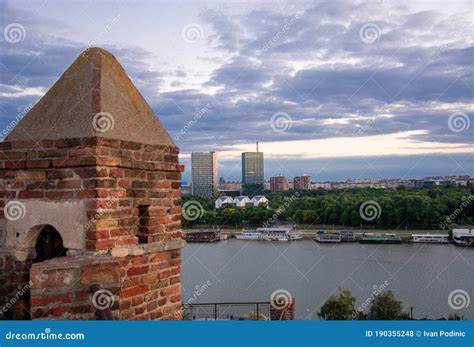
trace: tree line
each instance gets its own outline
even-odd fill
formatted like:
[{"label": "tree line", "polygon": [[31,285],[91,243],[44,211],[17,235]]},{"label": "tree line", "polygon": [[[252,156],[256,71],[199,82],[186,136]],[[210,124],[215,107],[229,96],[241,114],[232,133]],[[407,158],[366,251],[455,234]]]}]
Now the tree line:
[{"label": "tree line", "polygon": [[[215,224],[226,227],[258,226],[275,217],[280,221],[290,220],[300,224],[316,224],[337,225],[351,227],[381,227],[405,229],[443,229],[451,225],[474,224],[474,187],[434,187],[430,188],[403,188],[395,189],[357,188],[334,190],[283,191],[265,192],[269,202],[268,206],[238,208],[227,206],[216,212],[213,199],[191,196],[183,196],[183,204],[187,201],[194,200],[200,203],[203,210],[199,218],[191,221],[183,218],[183,227],[188,227],[198,224]],[[375,206],[376,218],[370,219],[361,217],[361,207],[365,202]]]},{"label": "tree line", "polygon": [[[382,292],[374,296],[369,305],[366,311],[356,308],[356,299],[348,289],[340,288],[338,294],[330,296],[321,308],[317,315],[322,319],[327,320],[402,320],[413,319],[412,314],[408,312],[404,311],[402,302],[396,299],[394,293],[390,290]],[[448,320],[460,320],[463,318],[454,312],[447,317]],[[446,318],[437,318],[441,320]]]}]

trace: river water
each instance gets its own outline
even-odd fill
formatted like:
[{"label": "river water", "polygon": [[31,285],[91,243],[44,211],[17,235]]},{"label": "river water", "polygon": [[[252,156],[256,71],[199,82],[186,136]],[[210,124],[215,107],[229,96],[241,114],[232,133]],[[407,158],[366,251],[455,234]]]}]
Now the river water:
[{"label": "river water", "polygon": [[[341,287],[350,289],[357,300],[358,307],[380,289],[391,289],[407,311],[413,306],[415,318],[436,318],[456,312],[468,319],[474,319],[474,248],[467,249],[445,244],[435,245],[423,244],[377,245],[350,243],[321,245],[311,240],[288,242],[247,241],[231,239],[211,244],[201,243],[188,244],[183,251],[182,279],[183,283],[183,302],[232,302],[269,301],[271,294],[278,290],[288,291],[295,300],[297,319],[318,319],[317,313],[327,298]],[[453,307],[462,309],[453,309],[448,301],[451,292],[456,291],[451,297]],[[459,290],[465,291],[458,297]]]}]

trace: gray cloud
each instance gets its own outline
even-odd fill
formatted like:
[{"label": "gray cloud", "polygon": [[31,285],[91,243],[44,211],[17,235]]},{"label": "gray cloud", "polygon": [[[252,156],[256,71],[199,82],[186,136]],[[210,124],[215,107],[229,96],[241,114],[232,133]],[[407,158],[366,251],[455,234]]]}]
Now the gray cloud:
[{"label": "gray cloud", "polygon": [[[218,88],[211,96],[202,89],[183,89],[171,92],[161,90],[166,74],[183,78],[188,74],[179,67],[170,71],[152,71],[148,62],[155,57],[143,48],[111,46],[106,47],[116,55],[172,135],[186,128],[185,134],[176,141],[185,153],[195,150],[221,150],[237,143],[259,141],[278,141],[328,138],[338,136],[365,136],[423,129],[427,134],[415,136],[414,140],[465,144],[474,142],[474,116],[468,106],[472,104],[474,48],[473,24],[467,13],[450,16],[430,10],[412,13],[402,6],[379,2],[353,3],[329,1],[283,7],[274,6],[233,15],[214,9],[205,10],[199,17],[213,28],[214,33],[208,37],[208,45],[223,63],[215,69],[203,87]],[[53,36],[46,29],[61,27],[59,23],[45,22],[31,14],[12,9],[5,5],[0,15],[3,24],[21,18],[28,23],[26,41],[13,45],[0,40],[0,126],[5,126],[23,107],[38,97],[33,95],[11,96],[11,87],[48,89],[87,44]],[[292,131],[277,133],[270,128],[270,119],[275,112],[287,112],[293,119]],[[471,128],[457,134],[448,128],[448,118],[455,111],[463,112],[471,119]],[[361,41],[359,34],[361,27],[369,22],[380,28],[380,38],[371,45]],[[189,128],[189,124],[204,105],[213,106]],[[172,85],[178,89],[182,84],[177,82]]]}]

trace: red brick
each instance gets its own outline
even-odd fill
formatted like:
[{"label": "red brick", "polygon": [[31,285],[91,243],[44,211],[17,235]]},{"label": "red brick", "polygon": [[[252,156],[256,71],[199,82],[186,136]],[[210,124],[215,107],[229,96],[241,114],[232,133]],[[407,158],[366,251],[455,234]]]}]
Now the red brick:
[{"label": "red brick", "polygon": [[53,159],[52,162],[52,166],[55,167],[66,167],[87,166],[91,166],[96,164],[96,159],[93,157],[89,158],[78,158],[58,159]]},{"label": "red brick", "polygon": [[26,152],[0,152],[0,159],[8,159],[12,160],[19,159],[26,159]]},{"label": "red brick", "polygon": [[45,179],[45,172],[43,171],[17,171],[15,177],[16,179],[33,180],[41,180]]},{"label": "red brick", "polygon": [[110,169],[110,176],[115,178],[119,178],[124,177],[124,170],[120,169]]},{"label": "red brick", "polygon": [[77,189],[81,188],[81,185],[82,181],[80,180],[64,180],[59,182],[58,181],[57,188],[60,189]]},{"label": "red brick", "polygon": [[95,148],[91,147],[87,147],[85,148],[74,148],[69,150],[69,156],[72,157],[91,157],[95,156]]},{"label": "red brick", "polygon": [[82,178],[87,178],[96,177],[97,173],[97,169],[95,168],[77,168],[73,170],[75,171],[74,172]]},{"label": "red brick", "polygon": [[18,160],[10,161],[8,160],[4,162],[4,168],[7,169],[22,169],[26,168],[26,161],[24,160]]},{"label": "red brick", "polygon": [[147,291],[148,290],[148,286],[146,285],[137,285],[139,286],[132,287],[128,289],[122,291],[122,296],[125,297],[129,297],[141,294]]},{"label": "red brick", "polygon": [[55,189],[55,183],[51,181],[35,181],[33,182],[28,184],[26,188],[28,189],[26,190],[46,190]]},{"label": "red brick", "polygon": [[165,270],[163,271],[159,273],[158,272],[157,278],[161,280],[166,278],[170,277],[171,272],[169,270]]},{"label": "red brick", "polygon": [[55,142],[55,146],[60,148],[63,147],[75,147],[82,146],[84,142],[84,140],[83,139],[75,138],[70,138],[68,139],[64,139],[56,140]]},{"label": "red brick", "polygon": [[27,168],[49,168],[51,165],[51,161],[49,160],[29,160],[27,163]]},{"label": "red brick", "polygon": [[120,164],[120,160],[118,159],[107,157],[97,157],[96,159],[97,165],[112,166],[119,166]]},{"label": "red brick", "polygon": [[25,186],[23,181],[17,180],[19,181],[14,181],[7,184],[9,185],[7,185],[9,189],[17,189],[24,188],[24,186]]},{"label": "red brick", "polygon": [[43,294],[40,296],[36,296],[32,295],[31,298],[31,305],[36,306],[43,306],[54,303],[71,303],[72,301],[72,294],[68,293],[69,294],[51,294],[49,295]]},{"label": "red brick", "polygon": [[143,296],[132,297],[132,303],[131,301],[132,306],[136,306],[142,304],[144,300],[143,301]]},{"label": "red brick", "polygon": [[132,232],[128,229],[113,229],[115,230],[110,230],[110,233],[111,237],[118,237],[128,235],[132,234],[130,233]]},{"label": "red brick", "polygon": [[19,193],[18,198],[21,199],[36,199],[43,198],[44,196],[44,192],[38,191],[23,191]]},{"label": "red brick", "polygon": [[67,149],[49,149],[45,150],[39,150],[37,153],[38,158],[49,158],[66,157],[67,155]]},{"label": "red brick", "polygon": [[127,271],[127,275],[129,276],[133,276],[147,273],[149,269],[149,268],[148,264],[147,266],[135,267],[132,268]]},{"label": "red brick", "polygon": [[48,170],[46,173],[47,178],[50,179],[61,179],[73,177],[73,172],[70,170]]},{"label": "red brick", "polygon": [[178,285],[176,285],[176,286],[164,288],[161,291],[161,296],[163,296],[168,297],[173,295],[180,294],[181,292],[181,287]]},{"label": "red brick", "polygon": [[172,296],[170,300],[172,303],[181,302],[182,298],[181,295],[175,295],[173,296]]},{"label": "red brick", "polygon": [[46,198],[48,199],[55,200],[68,199],[72,199],[73,197],[73,192],[68,192],[52,191],[54,192],[49,191],[47,192],[46,193]]},{"label": "red brick", "polygon": [[94,198],[98,197],[97,191],[93,190],[82,190],[76,192],[76,197],[81,199],[90,198]]}]

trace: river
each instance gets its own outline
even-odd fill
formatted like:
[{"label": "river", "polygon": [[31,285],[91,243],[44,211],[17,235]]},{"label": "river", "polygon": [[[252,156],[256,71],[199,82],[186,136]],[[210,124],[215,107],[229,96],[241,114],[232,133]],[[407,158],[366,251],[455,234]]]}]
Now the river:
[{"label": "river", "polygon": [[[322,305],[331,294],[337,293],[338,288],[348,288],[357,299],[356,307],[360,307],[377,289],[393,290],[397,299],[402,301],[406,310],[413,306],[415,318],[446,316],[450,313],[458,313],[468,319],[474,319],[474,253],[474,248],[467,249],[445,244],[436,245],[424,244],[378,245],[351,243],[321,245],[311,240],[302,240],[285,243],[281,242],[249,241],[231,239],[215,243],[189,243],[183,250],[182,280],[183,286],[183,302],[232,302],[269,301],[271,294],[277,290],[287,290],[296,301],[296,319],[318,319],[317,313]],[[456,290],[464,290],[471,302],[468,306],[458,310],[451,308],[448,302],[449,294]],[[466,306],[465,302],[457,305]]]}]

